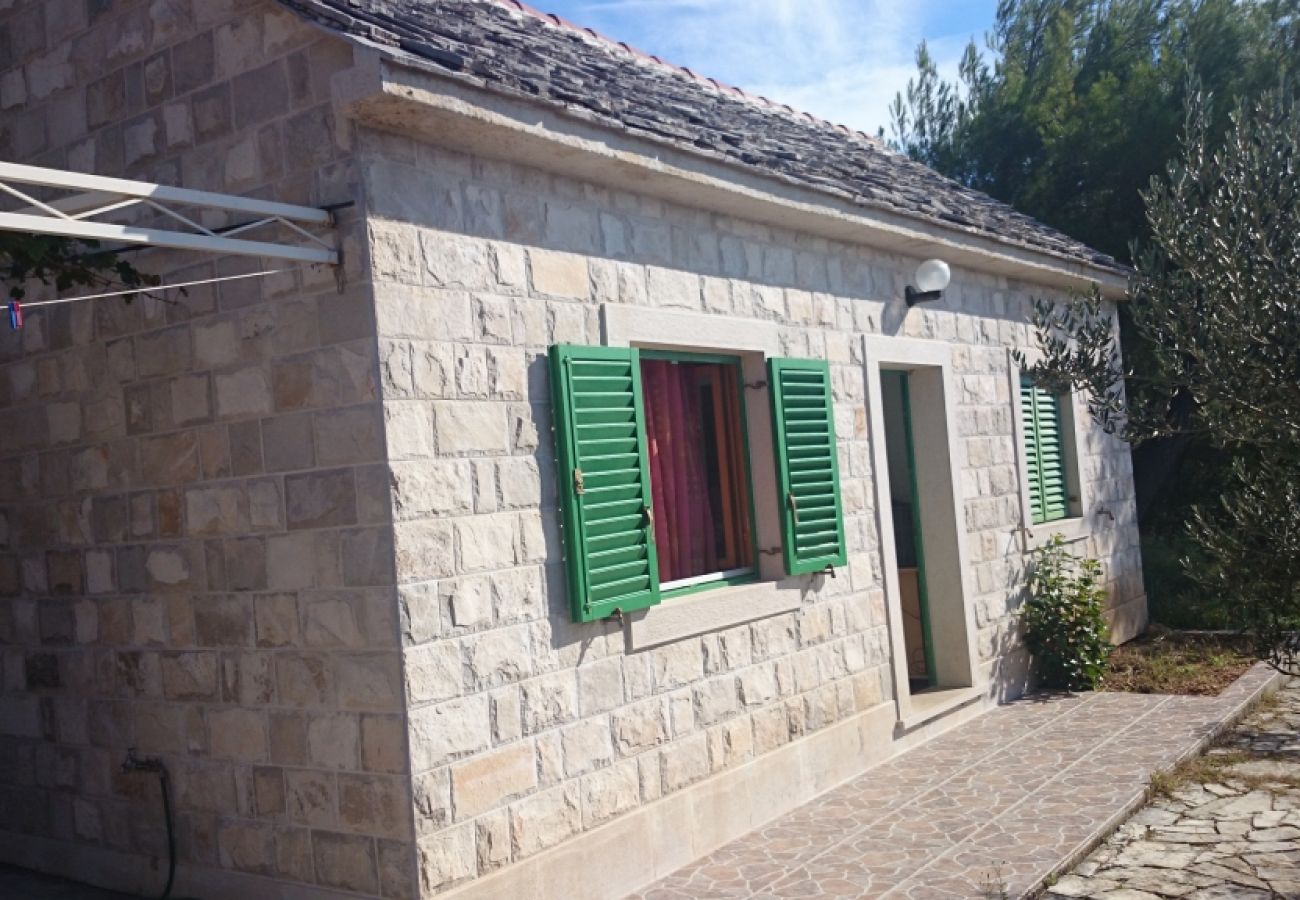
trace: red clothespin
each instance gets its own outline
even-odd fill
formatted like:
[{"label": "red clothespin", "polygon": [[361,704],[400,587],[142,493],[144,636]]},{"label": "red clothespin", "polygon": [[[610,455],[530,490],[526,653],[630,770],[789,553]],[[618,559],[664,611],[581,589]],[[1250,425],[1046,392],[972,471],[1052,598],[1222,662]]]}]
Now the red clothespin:
[{"label": "red clothespin", "polygon": [[23,326],[23,313],[21,304],[18,300],[13,300],[8,304],[10,326],[12,330],[20,330]]}]

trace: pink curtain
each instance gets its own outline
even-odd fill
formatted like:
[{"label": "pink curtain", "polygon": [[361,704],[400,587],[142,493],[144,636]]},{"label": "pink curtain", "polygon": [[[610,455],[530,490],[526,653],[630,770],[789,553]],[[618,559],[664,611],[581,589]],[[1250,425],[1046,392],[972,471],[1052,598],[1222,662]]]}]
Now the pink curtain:
[{"label": "pink curtain", "polygon": [[700,383],[692,365],[659,360],[647,360],[642,363],[642,384],[646,410],[646,424],[649,447],[652,502],[655,507],[655,539],[657,543],[661,583],[717,571],[717,555],[714,516],[709,497],[705,459],[706,448],[700,406]]},{"label": "pink curtain", "polygon": [[652,499],[654,514],[654,538],[657,546],[660,581],[670,580],[673,567],[668,523],[670,516],[664,474],[664,447],[668,444],[663,429],[667,426],[661,423],[666,395],[663,391],[664,379],[656,373],[657,362],[652,361],[642,362],[642,389],[645,413]]}]

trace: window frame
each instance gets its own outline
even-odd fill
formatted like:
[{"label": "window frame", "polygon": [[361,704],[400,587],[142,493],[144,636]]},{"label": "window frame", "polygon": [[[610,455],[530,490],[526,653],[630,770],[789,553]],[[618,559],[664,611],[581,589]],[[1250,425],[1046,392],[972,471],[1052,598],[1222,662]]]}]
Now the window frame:
[{"label": "window frame", "polygon": [[780,357],[785,349],[782,325],[774,321],[708,313],[692,310],[605,302],[600,305],[600,342],[607,346],[722,354],[738,356],[747,382],[757,385],[742,398],[747,417],[756,535],[760,548],[757,581],[682,596],[624,616],[623,633],[626,652],[635,652],[793,612],[802,607],[809,576],[790,576],[784,571],[780,551],[783,540],[777,496],[776,452],[767,381],[767,358]]},{"label": "window frame", "polygon": [[[751,542],[751,571],[691,584],[665,588],[661,581],[660,602],[665,603],[677,598],[723,587],[749,584],[760,580],[760,557],[756,515],[753,470],[751,459],[748,419],[745,398],[745,381],[741,353],[698,352],[638,347],[640,359],[664,360],[678,362],[730,365],[734,367],[737,375],[740,439],[742,444],[745,470],[745,481]],[[643,393],[640,399],[643,409],[646,401]]]},{"label": "window frame", "polygon": [[[1066,469],[1067,515],[1063,518],[1037,523],[1033,522],[1030,495],[1029,461],[1026,450],[1027,427],[1021,400],[1021,379],[1026,373],[1013,354],[1013,350],[1007,349],[1009,397],[1013,415],[1013,434],[1019,492],[1020,520],[1019,533],[1023,551],[1028,552],[1044,545],[1056,534],[1061,534],[1067,542],[1083,541],[1093,533],[1089,512],[1091,497],[1084,474],[1079,425],[1082,420],[1077,412],[1077,398],[1074,391],[1057,396],[1062,458]],[[1025,365],[1031,366],[1042,358],[1041,350],[1031,349],[1022,351]]]}]

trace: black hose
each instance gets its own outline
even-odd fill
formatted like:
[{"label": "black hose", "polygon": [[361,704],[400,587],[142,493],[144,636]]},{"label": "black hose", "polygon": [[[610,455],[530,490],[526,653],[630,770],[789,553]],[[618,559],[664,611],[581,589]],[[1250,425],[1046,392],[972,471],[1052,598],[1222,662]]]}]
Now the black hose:
[{"label": "black hose", "polygon": [[[126,759],[122,765],[122,772],[149,773],[157,774],[160,780],[160,792],[166,830],[168,857],[168,872],[166,884],[162,893],[156,900],[170,900],[174,883],[176,864],[176,848],[173,819],[171,805],[169,772],[161,759],[156,757],[139,757],[133,747],[128,749]],[[149,900],[140,893],[141,900]]]},{"label": "black hose", "polygon": [[170,900],[175,874],[176,858],[176,849],[170,800],[169,777],[166,767],[159,767],[162,803],[166,827],[168,851],[168,873],[166,885],[158,900]]}]

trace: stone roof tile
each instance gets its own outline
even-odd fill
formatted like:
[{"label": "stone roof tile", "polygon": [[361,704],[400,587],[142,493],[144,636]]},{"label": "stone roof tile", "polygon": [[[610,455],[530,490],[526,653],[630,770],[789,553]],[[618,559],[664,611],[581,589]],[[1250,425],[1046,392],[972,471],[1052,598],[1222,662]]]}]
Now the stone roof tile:
[{"label": "stone roof tile", "polygon": [[415,57],[453,77],[468,77],[488,89],[558,107],[579,117],[688,151],[733,163],[848,200],[861,207],[893,212],[1066,259],[1122,271],[1116,260],[886,147],[877,139],[748,94],[512,0],[279,0],[282,4],[337,32],[388,48],[394,55]]}]

